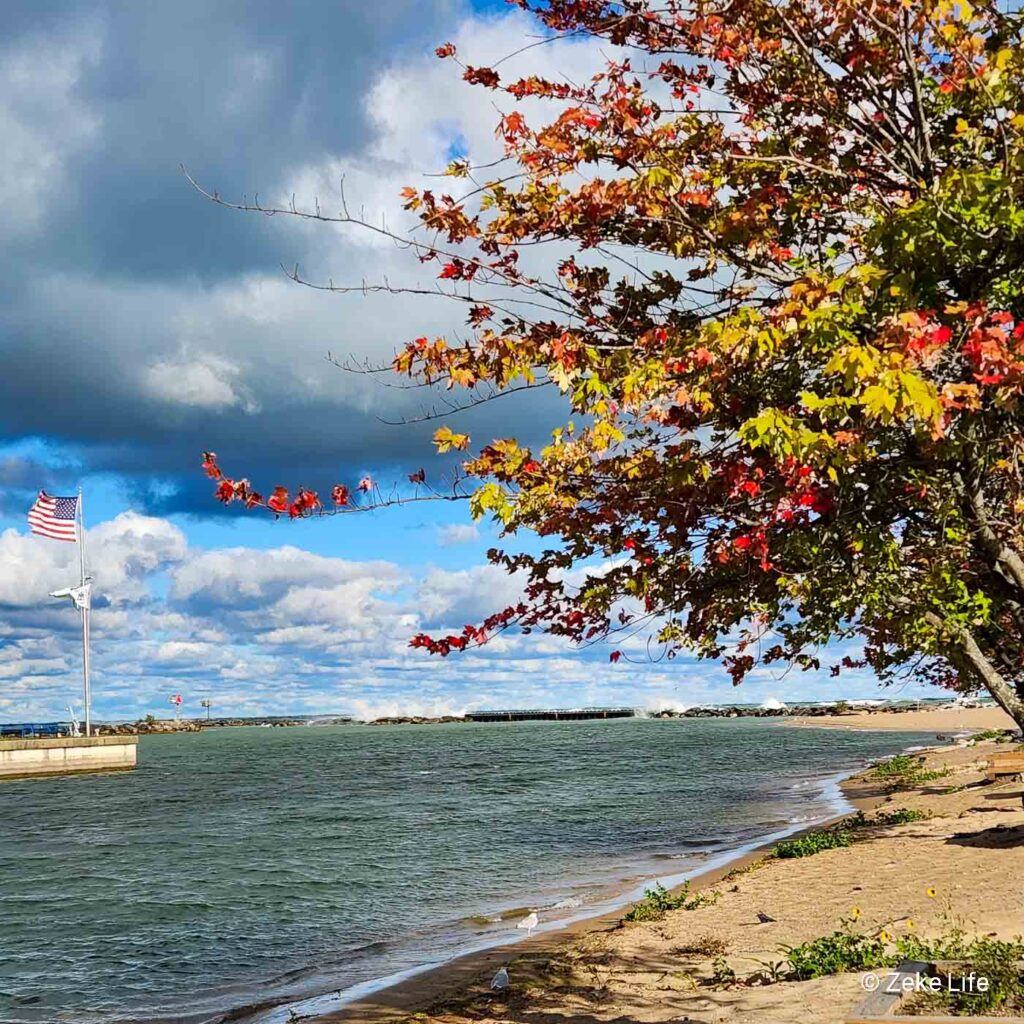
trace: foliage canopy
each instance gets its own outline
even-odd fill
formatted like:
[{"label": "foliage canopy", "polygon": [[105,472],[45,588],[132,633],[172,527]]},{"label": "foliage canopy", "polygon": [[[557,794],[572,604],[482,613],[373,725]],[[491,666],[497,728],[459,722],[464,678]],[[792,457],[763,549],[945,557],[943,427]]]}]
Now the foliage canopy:
[{"label": "foliage canopy", "polygon": [[[961,0],[517,0],[555,35],[578,34],[605,39],[611,58],[592,81],[574,84],[531,76],[505,81],[500,69],[463,65],[465,80],[496,95],[507,162],[493,180],[461,159],[451,164],[452,195],[407,189],[404,201],[430,235],[415,242],[418,255],[468,308],[469,342],[420,337],[400,350],[393,369],[419,381],[490,394],[537,384],[560,389],[573,416],[539,451],[504,437],[479,448],[446,425],[435,435],[439,450],[465,450],[473,515],[493,517],[508,533],[526,528],[553,542],[541,555],[490,553],[493,562],[529,579],[522,603],[454,636],[415,637],[413,644],[441,654],[471,646],[512,623],[588,642],[650,622],[670,654],[683,648],[723,660],[736,683],[758,664],[817,666],[817,650],[828,641],[861,638],[866,661],[885,681],[904,671],[957,688],[985,687],[1024,724],[1024,560],[1021,407],[1024,367],[1024,61],[1021,15]],[[280,490],[265,504],[301,516],[321,509],[316,494]],[[264,504],[245,481],[225,480],[213,457],[206,460],[224,498]],[[550,116],[531,124],[518,100],[548,100]],[[570,585],[567,569],[590,566],[583,584]],[[335,506],[350,508],[351,494],[339,484]],[[437,55],[461,61],[449,43]]]}]

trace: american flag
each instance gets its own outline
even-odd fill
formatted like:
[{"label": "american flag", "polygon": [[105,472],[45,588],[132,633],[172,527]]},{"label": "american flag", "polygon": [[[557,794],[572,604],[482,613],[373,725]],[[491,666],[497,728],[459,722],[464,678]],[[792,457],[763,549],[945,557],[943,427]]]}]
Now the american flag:
[{"label": "american flag", "polygon": [[77,542],[77,515],[78,497],[53,497],[40,490],[38,497],[28,513],[28,521],[32,533],[59,540]]}]

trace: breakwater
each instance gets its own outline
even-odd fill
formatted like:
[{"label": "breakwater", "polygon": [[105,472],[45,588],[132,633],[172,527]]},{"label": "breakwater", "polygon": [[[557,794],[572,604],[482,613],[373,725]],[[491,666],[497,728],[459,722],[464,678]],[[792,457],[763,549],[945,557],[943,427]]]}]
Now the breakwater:
[{"label": "breakwater", "polygon": [[467,721],[478,722],[493,722],[539,720],[563,721],[619,718],[632,718],[637,714],[633,708],[600,708],[588,707],[571,709],[532,709],[510,710],[484,710],[469,712],[464,716]]},{"label": "breakwater", "polygon": [[137,737],[93,737],[27,738],[5,739],[0,742],[0,780],[27,777],[60,775],[74,773],[134,769],[137,761]]}]

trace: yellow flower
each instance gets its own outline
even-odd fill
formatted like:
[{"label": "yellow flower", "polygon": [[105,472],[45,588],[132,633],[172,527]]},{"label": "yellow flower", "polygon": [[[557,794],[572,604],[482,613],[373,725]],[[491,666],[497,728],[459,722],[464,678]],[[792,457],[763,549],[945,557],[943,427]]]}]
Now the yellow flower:
[{"label": "yellow flower", "polygon": [[851,909],[850,915],[852,920],[856,920],[860,917],[862,912],[860,908],[856,906]]},{"label": "yellow flower", "polygon": [[935,898],[937,894],[937,890],[933,887],[929,887],[926,891],[926,895],[930,898]]},{"label": "yellow flower", "polygon": [[913,919],[908,919],[905,923],[908,930],[914,930],[915,926]]},{"label": "yellow flower", "polygon": [[879,934],[880,940],[884,942],[888,942],[891,938],[888,932],[883,929]]}]

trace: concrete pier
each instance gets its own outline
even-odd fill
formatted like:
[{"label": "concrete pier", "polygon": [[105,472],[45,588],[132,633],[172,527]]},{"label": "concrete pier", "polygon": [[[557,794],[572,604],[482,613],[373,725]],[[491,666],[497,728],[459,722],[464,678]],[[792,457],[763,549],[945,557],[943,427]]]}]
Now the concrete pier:
[{"label": "concrete pier", "polygon": [[95,736],[88,737],[0,739],[0,780],[77,773],[134,769],[137,762],[137,736]]}]

